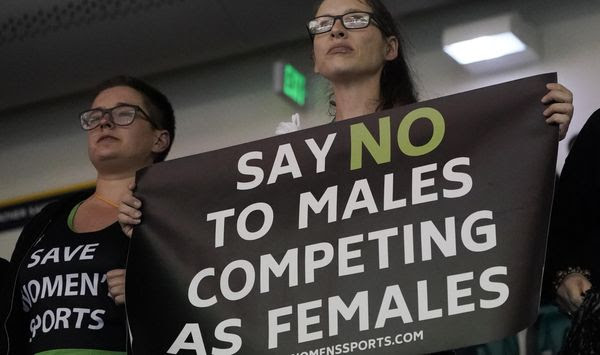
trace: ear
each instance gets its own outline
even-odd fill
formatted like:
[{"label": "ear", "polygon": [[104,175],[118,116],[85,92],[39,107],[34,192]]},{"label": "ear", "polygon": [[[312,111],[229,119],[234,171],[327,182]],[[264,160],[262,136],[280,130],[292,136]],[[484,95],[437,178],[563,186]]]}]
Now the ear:
[{"label": "ear", "polygon": [[155,153],[160,153],[164,151],[169,147],[170,143],[170,136],[168,131],[166,130],[157,130],[156,133],[154,143],[152,148],[152,152]]},{"label": "ear", "polygon": [[399,43],[398,39],[394,36],[390,36],[386,38],[386,42],[385,51],[384,57],[386,61],[391,61],[397,58],[398,56]]}]

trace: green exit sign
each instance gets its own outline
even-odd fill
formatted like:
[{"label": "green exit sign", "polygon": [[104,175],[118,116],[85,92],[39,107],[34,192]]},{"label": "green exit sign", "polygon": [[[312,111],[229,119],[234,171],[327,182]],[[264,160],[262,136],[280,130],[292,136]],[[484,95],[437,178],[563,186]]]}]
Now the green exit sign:
[{"label": "green exit sign", "polygon": [[274,66],[274,79],[275,91],[280,94],[282,94],[300,106],[304,106],[306,98],[306,79],[305,75],[288,63],[276,62]]}]

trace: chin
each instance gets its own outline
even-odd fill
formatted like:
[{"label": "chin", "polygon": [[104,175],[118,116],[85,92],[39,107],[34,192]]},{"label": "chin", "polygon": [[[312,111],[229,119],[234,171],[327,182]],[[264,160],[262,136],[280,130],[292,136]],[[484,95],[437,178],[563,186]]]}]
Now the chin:
[{"label": "chin", "polygon": [[319,71],[322,76],[330,80],[339,79],[345,79],[354,75],[357,75],[366,71],[363,65],[360,65],[350,58],[336,58],[327,65],[323,66],[323,68]]},{"label": "chin", "polygon": [[90,154],[90,160],[93,162],[104,162],[116,159],[118,158],[118,154],[115,153],[117,152],[109,151],[97,151]]},{"label": "chin", "polygon": [[333,69],[321,74],[324,77],[330,81],[334,82],[337,81],[342,81],[347,79],[355,75],[355,72],[350,68],[338,68],[340,67]]}]

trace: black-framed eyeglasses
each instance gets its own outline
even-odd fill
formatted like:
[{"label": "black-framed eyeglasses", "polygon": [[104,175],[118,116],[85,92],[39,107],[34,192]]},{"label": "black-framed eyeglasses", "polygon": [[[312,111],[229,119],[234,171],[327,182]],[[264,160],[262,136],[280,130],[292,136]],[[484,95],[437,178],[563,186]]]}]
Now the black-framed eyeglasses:
[{"label": "black-framed eyeglasses", "polygon": [[131,124],[138,115],[138,113],[154,127],[156,126],[152,121],[147,113],[140,107],[136,105],[126,104],[121,104],[114,107],[106,109],[98,108],[91,109],[84,111],[79,114],[80,122],[82,129],[86,130],[91,130],[99,126],[104,115],[108,113],[109,120],[116,125],[121,126],[126,126]]},{"label": "black-framed eyeglasses", "polygon": [[368,27],[371,22],[378,24],[372,13],[366,12],[350,12],[345,14],[336,16],[326,15],[314,18],[309,21],[306,26],[311,37],[313,36],[331,31],[334,25],[336,20],[340,20],[345,29],[359,29]]}]

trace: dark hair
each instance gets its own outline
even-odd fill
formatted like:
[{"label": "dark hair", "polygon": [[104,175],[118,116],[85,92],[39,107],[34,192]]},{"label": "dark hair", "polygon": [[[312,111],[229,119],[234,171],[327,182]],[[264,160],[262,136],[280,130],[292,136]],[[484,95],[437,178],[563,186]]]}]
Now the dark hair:
[{"label": "dark hair", "polygon": [[169,145],[164,151],[155,155],[154,162],[159,162],[164,161],[169,152],[175,137],[175,118],[173,109],[171,104],[166,96],[158,90],[147,83],[135,77],[124,75],[119,75],[104,81],[95,88],[94,97],[98,96],[104,90],[119,86],[124,86],[129,87],[137,91],[142,95],[144,102],[149,108],[149,113],[152,124],[157,128],[167,130],[170,137]]},{"label": "dark hair", "polygon": [[[401,36],[396,23],[393,17],[381,0],[361,0],[371,7],[374,19],[383,36],[386,37],[395,36],[398,41],[398,55],[393,61],[386,61],[383,68],[380,80],[380,93],[381,91],[380,103],[377,110],[383,110],[393,108],[394,106],[410,104],[416,102],[418,96],[404,52],[404,42]],[[335,102],[332,95],[330,98],[330,105],[335,106]],[[324,0],[318,3],[320,6]]]}]

